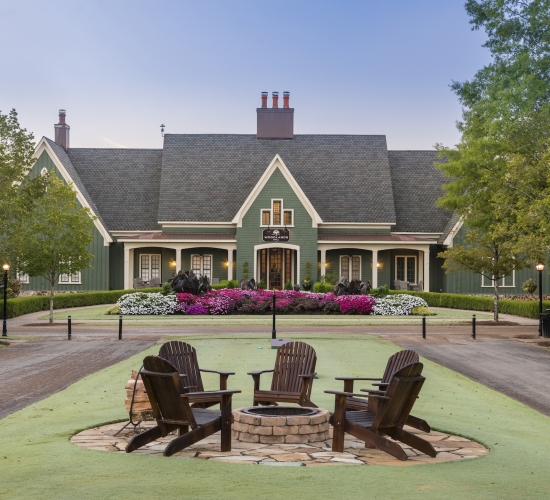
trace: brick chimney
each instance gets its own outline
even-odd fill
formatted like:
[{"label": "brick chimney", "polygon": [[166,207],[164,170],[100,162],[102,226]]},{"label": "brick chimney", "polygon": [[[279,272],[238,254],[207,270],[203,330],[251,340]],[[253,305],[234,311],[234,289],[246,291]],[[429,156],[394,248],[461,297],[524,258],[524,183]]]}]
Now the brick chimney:
[{"label": "brick chimney", "polygon": [[283,108],[278,108],[278,100],[279,92],[272,92],[273,104],[273,108],[267,108],[267,92],[262,92],[262,107],[257,109],[257,139],[294,139],[293,128],[294,108],[289,108],[289,92],[283,92]]},{"label": "brick chimney", "polygon": [[66,111],[63,109],[59,109],[59,123],[54,125],[55,131],[55,142],[61,146],[67,151],[69,148],[69,136],[70,126],[66,124],[65,120],[66,116]]}]

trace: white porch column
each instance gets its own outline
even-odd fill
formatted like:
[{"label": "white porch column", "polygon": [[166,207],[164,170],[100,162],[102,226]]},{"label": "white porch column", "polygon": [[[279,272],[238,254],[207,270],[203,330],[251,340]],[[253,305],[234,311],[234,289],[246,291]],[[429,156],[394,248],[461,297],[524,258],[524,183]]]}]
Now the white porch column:
[{"label": "white porch column", "polygon": [[228,280],[232,280],[233,278],[233,249],[228,249]]},{"label": "white porch column", "polygon": [[296,274],[297,284],[301,284],[300,277],[300,269],[301,265],[300,252],[300,248],[299,248],[296,250],[297,254],[297,267]]},{"label": "white porch column", "polygon": [[378,268],[377,264],[378,260],[378,250],[376,249],[372,249],[372,288],[377,288],[378,286]]},{"label": "white porch column", "polygon": [[125,245],[124,252],[124,267],[123,265],[124,273],[124,289],[129,289],[131,288],[130,279],[131,274],[130,271],[130,249],[126,248],[126,246]]},{"label": "white porch column", "polygon": [[320,273],[321,275],[325,275],[326,273],[326,252],[325,248],[320,250],[321,254],[321,264]]},{"label": "white porch column", "polygon": [[181,255],[182,249],[176,247],[176,267],[175,272],[178,273],[182,268]]},{"label": "white porch column", "polygon": [[429,247],[423,252],[424,258],[423,257],[424,263],[424,272],[423,276],[424,286],[424,291],[429,292],[430,271],[429,268],[430,267],[429,260]]}]

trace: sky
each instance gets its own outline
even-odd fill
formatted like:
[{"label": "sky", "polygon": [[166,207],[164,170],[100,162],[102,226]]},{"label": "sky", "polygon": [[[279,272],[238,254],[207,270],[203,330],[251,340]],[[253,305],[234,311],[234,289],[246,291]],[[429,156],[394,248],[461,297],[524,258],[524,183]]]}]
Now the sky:
[{"label": "sky", "polygon": [[262,91],[290,91],[290,104],[295,110],[295,134],[386,134],[389,149],[431,150],[437,142],[450,147],[460,141],[455,122],[461,118],[461,106],[449,86],[454,81],[466,81],[491,60],[483,45],[486,33],[472,30],[462,0],[302,0],[270,2],[258,0],[133,1],[113,0],[0,0],[0,112],[16,108],[21,125],[34,133],[36,139],[45,136],[53,138],[59,108],[67,109],[67,122],[71,127],[71,147],[162,148],[160,125],[165,124],[167,133],[221,133],[256,134],[256,112]]}]

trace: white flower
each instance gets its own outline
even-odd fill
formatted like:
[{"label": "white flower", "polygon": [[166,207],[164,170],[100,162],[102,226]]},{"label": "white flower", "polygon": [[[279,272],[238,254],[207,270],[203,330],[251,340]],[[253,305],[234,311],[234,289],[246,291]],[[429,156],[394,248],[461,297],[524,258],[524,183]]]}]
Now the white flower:
[{"label": "white flower", "polygon": [[424,299],[416,296],[405,294],[396,294],[394,295],[389,295],[385,298],[380,298],[376,299],[376,303],[373,308],[373,313],[376,315],[407,315],[411,314],[411,310],[415,307],[421,306],[428,307],[428,305]]},{"label": "white flower", "polygon": [[172,313],[172,309],[176,302],[176,295],[167,295],[165,296],[160,293],[148,293],[136,292],[138,293],[126,294],[119,298],[117,304],[120,308],[122,314],[129,315],[164,315]]}]

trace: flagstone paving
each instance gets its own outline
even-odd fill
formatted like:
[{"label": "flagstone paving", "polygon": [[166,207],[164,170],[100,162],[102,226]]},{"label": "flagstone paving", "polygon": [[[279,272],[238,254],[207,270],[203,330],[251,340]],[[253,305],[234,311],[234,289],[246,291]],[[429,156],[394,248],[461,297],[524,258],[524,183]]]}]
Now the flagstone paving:
[{"label": "flagstone paving", "polygon": [[[332,452],[332,438],[316,443],[300,444],[267,444],[232,441],[232,450],[228,452],[220,452],[220,437],[218,433],[203,440],[174,455],[174,457],[191,458],[243,464],[302,466],[373,465],[405,466],[456,461],[485,456],[490,451],[479,443],[461,437],[435,431],[428,434],[406,426],[407,431],[414,433],[431,442],[438,454],[434,459],[417,451],[406,445],[399,443],[408,455],[408,460],[401,461],[379,450],[366,448],[364,443],[346,434],[344,453]],[[133,428],[126,428],[116,436],[113,435],[122,428],[123,422],[89,429],[74,435],[71,439],[72,443],[89,449],[125,453],[125,447],[135,434]],[[132,453],[161,456],[166,446],[176,435],[172,434],[153,442]],[[143,422],[140,427],[145,430],[154,426],[155,422]],[[328,433],[332,437],[332,428]]]}]

